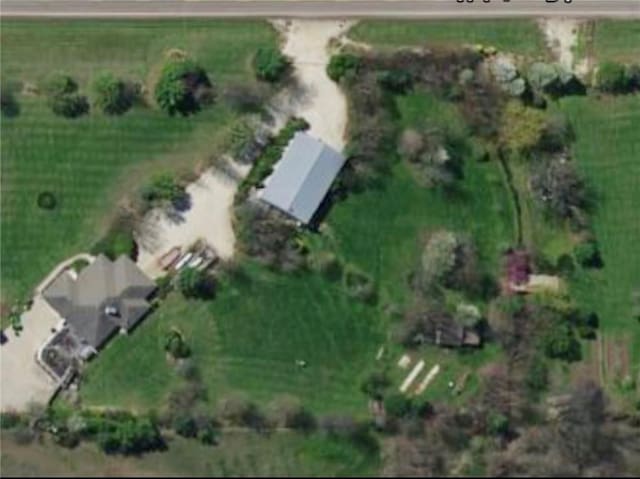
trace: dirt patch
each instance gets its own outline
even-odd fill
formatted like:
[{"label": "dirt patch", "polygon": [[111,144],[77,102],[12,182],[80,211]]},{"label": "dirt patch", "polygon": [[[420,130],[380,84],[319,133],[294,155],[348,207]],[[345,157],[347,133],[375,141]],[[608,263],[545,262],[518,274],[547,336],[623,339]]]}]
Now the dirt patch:
[{"label": "dirt patch", "polygon": [[581,20],[561,18],[548,18],[540,21],[546,40],[546,43],[552,52],[556,60],[563,66],[569,70],[573,70],[575,60],[574,53],[578,40],[578,33],[583,22]]}]

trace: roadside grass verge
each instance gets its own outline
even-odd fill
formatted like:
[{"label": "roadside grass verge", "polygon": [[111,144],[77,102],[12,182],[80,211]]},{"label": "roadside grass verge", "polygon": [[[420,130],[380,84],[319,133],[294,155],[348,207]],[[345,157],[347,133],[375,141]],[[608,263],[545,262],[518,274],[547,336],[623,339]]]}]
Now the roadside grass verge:
[{"label": "roadside grass verge", "polygon": [[595,25],[593,43],[594,53],[598,61],[611,60],[616,60],[624,62],[636,62],[640,61],[640,20],[606,20],[602,19],[597,21]]},{"label": "roadside grass verge", "polygon": [[[152,172],[187,170],[204,163],[217,153],[237,116],[219,102],[189,118],[171,118],[152,107],[138,106],[120,117],[109,117],[93,112],[82,118],[70,120],[54,116],[47,106],[45,98],[31,94],[22,94],[17,96],[20,109],[18,117],[2,120],[2,196],[2,302],[22,301],[42,277],[58,262],[76,252],[86,250],[100,237],[121,200],[136,189]],[[65,71],[78,81],[81,92],[88,94],[93,77],[106,69],[124,78],[144,82],[170,48],[183,49],[196,58],[209,73],[216,87],[251,79],[250,58],[259,46],[276,43],[276,33],[264,22],[192,21],[16,21],[3,21],[1,37],[3,49],[1,64],[3,81],[36,85],[52,72]],[[56,209],[47,211],[36,207],[37,195],[43,191],[52,191],[58,202]]]},{"label": "roadside grass verge", "polygon": [[539,56],[547,51],[542,35],[534,20],[471,20],[410,21],[370,20],[361,22],[349,32],[349,37],[353,40],[366,43],[378,48],[389,48],[427,46],[458,46],[462,44],[481,44],[494,46],[500,50],[535,56]]}]

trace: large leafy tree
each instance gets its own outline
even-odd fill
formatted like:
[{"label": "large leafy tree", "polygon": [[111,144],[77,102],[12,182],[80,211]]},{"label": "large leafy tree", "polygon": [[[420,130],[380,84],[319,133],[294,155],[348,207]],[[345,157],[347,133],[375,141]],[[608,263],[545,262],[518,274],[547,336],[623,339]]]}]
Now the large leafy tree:
[{"label": "large leafy tree", "polygon": [[192,59],[186,58],[171,58],[163,67],[159,79],[155,87],[155,99],[159,106],[170,115],[181,114],[185,116],[196,112],[212,99],[212,85],[205,70]]}]

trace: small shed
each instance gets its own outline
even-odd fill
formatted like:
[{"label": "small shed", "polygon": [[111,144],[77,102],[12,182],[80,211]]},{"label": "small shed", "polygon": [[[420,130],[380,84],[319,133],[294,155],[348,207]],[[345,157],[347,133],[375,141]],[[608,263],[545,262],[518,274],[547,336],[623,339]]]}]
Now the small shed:
[{"label": "small shed", "polygon": [[285,150],[282,157],[276,165],[272,174],[265,182],[265,187],[259,194],[260,199],[284,212],[304,224],[309,223],[329,190],[334,180],[345,162],[345,158],[340,153],[319,140],[303,132],[297,132]]}]

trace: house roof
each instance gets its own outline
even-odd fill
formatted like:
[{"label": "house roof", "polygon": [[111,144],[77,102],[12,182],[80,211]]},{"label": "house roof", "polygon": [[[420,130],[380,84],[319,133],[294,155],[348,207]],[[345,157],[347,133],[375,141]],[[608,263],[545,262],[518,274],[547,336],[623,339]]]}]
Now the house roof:
[{"label": "house roof", "polygon": [[283,156],[277,164],[272,174],[265,183],[265,187],[260,195],[261,199],[304,223],[309,222],[327,193],[333,181],[342,167],[345,161],[344,157],[338,152],[320,141],[303,132],[297,132],[285,150]]},{"label": "house roof", "polygon": [[[43,292],[43,296],[56,311],[63,317],[78,336],[97,349],[119,328],[130,329],[144,316],[150,306],[146,299],[155,289],[155,284],[126,256],[121,256],[115,261],[111,261],[102,254],[79,273],[75,280],[67,273],[60,274]],[[113,309],[115,314],[108,313],[106,309]]]}]

